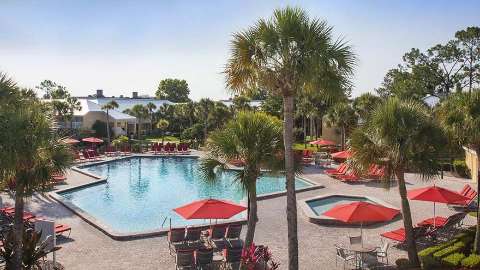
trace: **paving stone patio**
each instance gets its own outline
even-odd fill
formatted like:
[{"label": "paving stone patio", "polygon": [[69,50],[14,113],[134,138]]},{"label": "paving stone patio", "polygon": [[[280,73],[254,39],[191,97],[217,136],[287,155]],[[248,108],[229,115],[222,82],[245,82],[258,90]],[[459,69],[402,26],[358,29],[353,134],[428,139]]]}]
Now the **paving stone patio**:
[{"label": "paving stone patio", "polygon": [[[115,241],[108,237],[44,194],[34,196],[28,200],[26,208],[39,216],[43,216],[71,226],[73,230],[70,239],[60,238],[58,243],[62,248],[57,254],[57,258],[68,270],[88,269],[175,269],[174,258],[169,255],[166,237],[158,237],[127,241]],[[301,269],[336,269],[334,244],[346,243],[348,235],[356,235],[360,232],[358,227],[337,227],[317,225],[307,221],[306,217],[299,207],[298,216],[299,256]],[[287,250],[286,197],[281,197],[259,201],[259,220],[255,237],[256,243],[269,246],[276,260],[281,263],[280,269],[286,269],[287,261]],[[311,166],[304,169],[303,177],[326,186],[322,189],[298,193],[296,198],[301,199],[318,195],[338,192],[345,194],[374,196],[400,209],[400,200],[396,186],[386,188],[384,183],[376,182],[353,184],[346,184],[333,179],[321,173],[320,169]],[[365,241],[371,244],[381,244],[379,234],[385,231],[402,227],[401,219],[390,223],[372,226],[364,228]],[[427,202],[411,201],[413,220],[419,221],[432,215],[432,204]],[[90,177],[71,170],[67,175],[67,184],[57,186],[58,190],[96,180]],[[454,190],[460,190],[468,180],[445,176],[443,180],[436,181],[437,184]],[[427,185],[432,183],[421,180],[418,175],[410,174],[406,177],[408,189]],[[392,265],[397,257],[406,257],[406,252],[398,248],[394,247],[389,250],[389,260]],[[438,204],[437,209],[437,215],[449,215],[453,213],[447,206]],[[12,202],[12,198],[7,193],[1,193],[3,202]],[[465,224],[474,224],[475,220],[471,217],[467,216]],[[343,265],[339,265],[337,269],[342,269]]]}]

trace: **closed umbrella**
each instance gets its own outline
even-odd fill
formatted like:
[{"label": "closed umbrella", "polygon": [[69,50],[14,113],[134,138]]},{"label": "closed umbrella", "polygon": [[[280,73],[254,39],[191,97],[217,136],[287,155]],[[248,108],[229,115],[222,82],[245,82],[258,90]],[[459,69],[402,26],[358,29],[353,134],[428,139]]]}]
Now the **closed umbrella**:
[{"label": "closed umbrella", "polygon": [[348,150],[344,150],[346,151],[335,152],[337,153],[332,153],[331,156],[333,159],[344,160],[345,160],[351,157],[352,155],[352,153]]},{"label": "closed umbrella", "polygon": [[435,228],[436,222],[436,202],[442,203],[453,204],[461,204],[469,199],[468,198],[454,191],[434,185],[428,187],[420,188],[408,191],[407,196],[409,199],[413,200],[426,201],[433,202],[434,209],[433,222]]},{"label": "closed umbrella", "polygon": [[83,138],[82,140],[83,142],[96,143],[103,143],[103,140],[95,137],[86,137],[88,138]]},{"label": "closed umbrella", "polygon": [[388,221],[394,218],[401,211],[394,209],[379,205],[366,202],[352,202],[354,203],[343,204],[337,205],[322,214],[323,215],[327,216],[346,223],[361,223],[361,235],[363,239],[363,223],[377,222],[381,222]]},{"label": "closed umbrella", "polygon": [[65,138],[67,139],[63,139],[62,141],[67,144],[73,144],[71,145],[79,143],[80,141],[77,140],[72,138]]}]

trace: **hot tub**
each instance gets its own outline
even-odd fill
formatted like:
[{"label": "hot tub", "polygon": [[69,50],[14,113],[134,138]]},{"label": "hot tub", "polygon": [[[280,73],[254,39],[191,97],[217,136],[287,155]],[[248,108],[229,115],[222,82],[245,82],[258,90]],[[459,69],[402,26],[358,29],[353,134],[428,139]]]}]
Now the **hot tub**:
[{"label": "hot tub", "polygon": [[333,207],[340,204],[346,204],[359,201],[367,202],[380,205],[398,210],[399,209],[381,200],[374,197],[369,196],[357,195],[335,194],[328,194],[319,196],[313,197],[297,201],[304,213],[310,222],[319,224],[332,225],[345,225],[345,223],[323,215],[323,213],[329,210]]}]

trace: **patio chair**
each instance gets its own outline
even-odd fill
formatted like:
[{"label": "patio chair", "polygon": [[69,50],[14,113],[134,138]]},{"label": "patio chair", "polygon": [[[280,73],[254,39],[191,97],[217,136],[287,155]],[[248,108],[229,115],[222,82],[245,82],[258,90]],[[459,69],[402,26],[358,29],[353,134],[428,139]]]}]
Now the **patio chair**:
[{"label": "patio chair", "polygon": [[180,228],[176,229],[170,229],[168,233],[167,239],[169,246],[169,251],[171,256],[173,251],[175,254],[179,247],[182,247],[185,243],[185,238],[186,240],[185,233],[185,229],[183,228]]},{"label": "patio chair", "polygon": [[200,244],[201,240],[201,229],[192,227],[187,227],[186,229],[186,233],[185,240],[189,246],[192,245],[196,245]]},{"label": "patio chair", "polygon": [[349,241],[351,245],[356,244],[361,244],[362,242],[362,236],[349,236]]},{"label": "patio chair", "polygon": [[448,227],[460,225],[462,221],[465,217],[466,213],[462,212],[460,213],[456,213],[452,215],[447,218],[438,216],[433,218],[426,219],[418,223],[417,226],[431,226],[433,227],[435,223],[435,227],[442,227],[446,226]]},{"label": "patio chair", "polygon": [[195,269],[195,263],[194,250],[178,250],[176,254],[175,260],[176,266],[175,270],[191,269]]},{"label": "patio chair", "polygon": [[223,250],[224,258],[223,269],[226,269],[228,266],[232,269],[237,269],[240,264],[243,248],[227,248]]},{"label": "patio chair", "polygon": [[228,226],[222,225],[214,225],[210,227],[209,233],[210,237],[209,238],[211,245],[215,247],[220,249],[224,247],[219,245],[220,244],[224,244],[227,227]]},{"label": "patio chair", "polygon": [[338,266],[338,262],[339,260],[343,262],[343,269],[345,269],[347,265],[350,265],[355,266],[356,264],[357,259],[355,254],[351,253],[345,249],[335,245],[336,253],[336,266]]},{"label": "patio chair", "polygon": [[209,248],[211,249],[200,249],[195,252],[196,264],[197,269],[201,269],[202,270],[207,269],[211,269],[213,261],[213,249]]},{"label": "patio chair", "polygon": [[388,250],[390,246],[390,243],[387,241],[385,241],[381,247],[378,247],[375,253],[377,258],[380,258],[382,261],[383,262],[385,258],[387,264],[389,263],[388,260]]},{"label": "patio chair", "polygon": [[343,182],[355,182],[361,179],[355,172],[348,172],[350,173],[334,175],[333,177]]},{"label": "patio chair", "polygon": [[225,238],[230,247],[239,247],[243,245],[243,244],[240,239],[240,237],[242,229],[242,225],[240,224],[230,224],[232,225],[228,225],[225,236]]}]

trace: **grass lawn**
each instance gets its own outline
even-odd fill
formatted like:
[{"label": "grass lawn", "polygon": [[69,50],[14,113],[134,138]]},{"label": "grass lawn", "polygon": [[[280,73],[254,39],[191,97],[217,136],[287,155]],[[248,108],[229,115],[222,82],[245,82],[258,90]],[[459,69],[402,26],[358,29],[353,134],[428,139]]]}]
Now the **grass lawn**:
[{"label": "grass lawn", "polygon": [[[162,137],[160,136],[146,136],[145,139],[146,141],[151,142],[160,142],[162,141]],[[164,136],[164,141],[167,142],[173,142],[177,143],[180,142],[180,139],[176,137],[172,136]]]}]

